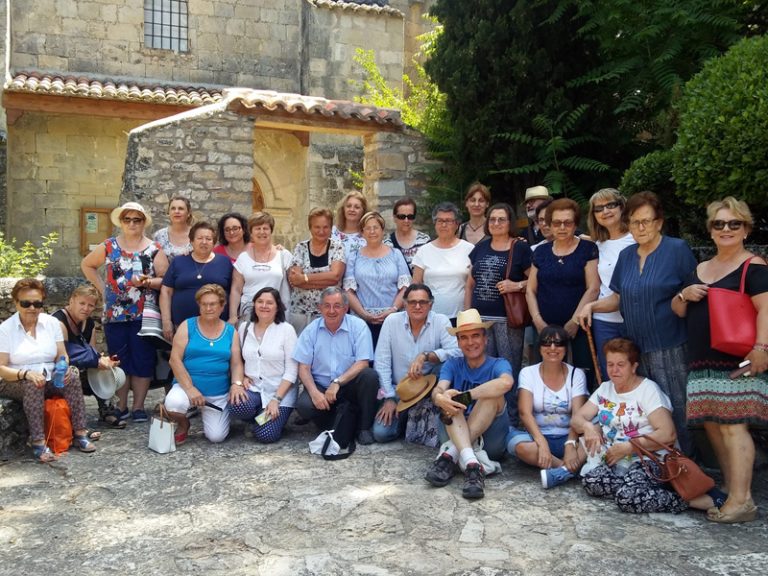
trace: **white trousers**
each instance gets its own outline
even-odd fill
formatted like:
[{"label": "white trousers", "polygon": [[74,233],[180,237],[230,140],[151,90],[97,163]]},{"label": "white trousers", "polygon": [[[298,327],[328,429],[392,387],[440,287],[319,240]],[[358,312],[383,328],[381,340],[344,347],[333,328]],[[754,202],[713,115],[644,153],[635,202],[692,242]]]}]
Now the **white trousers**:
[{"label": "white trousers", "polygon": [[[227,407],[229,394],[214,396],[204,396],[207,401],[221,408],[221,412],[207,406],[200,408],[202,417],[204,435],[210,442],[219,443],[224,441],[228,435],[230,427],[230,417]],[[191,405],[188,396],[180,385],[176,382],[167,394],[164,402],[165,408],[170,412],[185,414]]]}]

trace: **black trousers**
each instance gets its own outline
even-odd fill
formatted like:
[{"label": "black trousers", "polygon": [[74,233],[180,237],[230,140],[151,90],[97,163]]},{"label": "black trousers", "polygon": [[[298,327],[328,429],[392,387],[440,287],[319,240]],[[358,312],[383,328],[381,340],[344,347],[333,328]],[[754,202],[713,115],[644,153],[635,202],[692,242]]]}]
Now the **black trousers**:
[{"label": "black trousers", "polygon": [[[336,407],[340,402],[347,401],[357,405],[359,412],[359,422],[360,430],[368,430],[372,428],[377,409],[377,397],[379,386],[379,377],[377,372],[371,368],[365,368],[353,379],[342,386],[337,395],[337,400],[328,411],[316,409],[310,396],[304,388],[297,400],[296,409],[303,418],[311,420],[322,430],[330,429],[333,424],[336,412]],[[318,386],[318,390],[325,393],[325,388]]]}]

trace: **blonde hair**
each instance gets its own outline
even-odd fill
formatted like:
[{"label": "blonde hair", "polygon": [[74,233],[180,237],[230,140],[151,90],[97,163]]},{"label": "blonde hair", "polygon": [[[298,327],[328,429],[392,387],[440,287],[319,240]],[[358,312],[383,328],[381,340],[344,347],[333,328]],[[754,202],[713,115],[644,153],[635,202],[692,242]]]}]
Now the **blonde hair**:
[{"label": "blonde hair", "polygon": [[336,216],[337,228],[341,231],[345,231],[347,224],[344,212],[344,208],[346,204],[350,199],[355,198],[361,202],[363,214],[368,213],[368,204],[366,199],[363,194],[357,191],[352,191],[344,196],[337,206],[337,212]]},{"label": "blonde hair", "polygon": [[[602,201],[611,202],[616,201],[620,203],[622,212],[623,213],[626,202],[626,200],[617,189],[611,188],[603,188],[594,193],[589,200],[588,227],[592,240],[603,242],[610,239],[610,233],[606,228],[598,223],[595,215],[594,208],[596,201]],[[625,220],[620,217],[620,230],[623,234],[628,232],[628,226]]]},{"label": "blonde hair", "polygon": [[711,231],[713,222],[718,211],[726,209],[732,212],[737,218],[745,223],[745,227],[747,234],[751,233],[754,224],[754,220],[750,209],[746,202],[737,199],[731,196],[729,196],[721,200],[710,203],[707,207],[707,230]]},{"label": "blonde hair", "polygon": [[199,305],[202,298],[208,294],[212,294],[216,295],[219,299],[221,305],[225,304],[226,300],[226,294],[224,290],[220,285],[216,284],[204,284],[195,294],[195,299],[198,304]]},{"label": "blonde hair", "polygon": [[361,231],[370,220],[375,220],[381,227],[383,231],[386,228],[384,219],[379,212],[373,211],[364,214],[360,221]]},{"label": "blonde hair", "polygon": [[91,284],[84,284],[76,287],[71,293],[69,297],[70,300],[77,298],[93,298],[98,306],[100,299],[100,294],[98,290]]}]

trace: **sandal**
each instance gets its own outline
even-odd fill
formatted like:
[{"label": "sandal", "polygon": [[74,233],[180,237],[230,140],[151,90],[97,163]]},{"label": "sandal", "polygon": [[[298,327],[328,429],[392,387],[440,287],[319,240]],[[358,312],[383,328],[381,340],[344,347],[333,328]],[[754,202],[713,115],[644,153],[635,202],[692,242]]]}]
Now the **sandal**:
[{"label": "sandal", "polygon": [[180,433],[176,433],[174,437],[176,446],[180,446],[186,442],[188,436],[188,432],[178,432]]},{"label": "sandal", "polygon": [[57,458],[55,455],[46,444],[32,444],[33,455],[34,459],[41,463],[48,463],[53,461]]},{"label": "sandal", "polygon": [[73,436],[74,443],[80,451],[86,453],[90,453],[96,451],[96,446],[91,442],[87,435],[77,435]]},{"label": "sandal", "polygon": [[86,430],[86,434],[85,434],[88,439],[94,442],[98,441],[102,438],[102,433],[99,431],[94,431]]},{"label": "sandal", "polygon": [[100,416],[99,420],[112,427],[118,429],[124,429],[127,424],[126,420],[121,419],[121,414],[119,410],[115,408],[110,412]]}]

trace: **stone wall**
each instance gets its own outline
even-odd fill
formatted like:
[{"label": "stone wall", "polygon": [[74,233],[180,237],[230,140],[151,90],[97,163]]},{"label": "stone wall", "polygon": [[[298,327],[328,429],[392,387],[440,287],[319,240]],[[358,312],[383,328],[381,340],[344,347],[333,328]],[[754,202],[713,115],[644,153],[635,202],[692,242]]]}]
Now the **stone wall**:
[{"label": "stone wall", "polygon": [[154,79],[177,83],[200,83],[275,89],[279,91],[297,91],[299,74],[299,8],[301,0],[189,0],[189,52],[181,53],[144,47],[144,2],[123,0],[36,0],[32,2],[13,2],[12,65],[16,70],[37,69]]},{"label": "stone wall", "polygon": [[53,231],[59,233],[59,243],[48,271],[50,275],[70,274],[79,271],[80,253],[80,206],[112,208],[118,204],[127,140],[125,134],[140,122],[115,119],[26,113],[9,127],[7,182],[8,189],[6,230],[9,237],[16,237],[19,242],[27,240],[38,243],[41,236]]},{"label": "stone wall", "polygon": [[[335,210],[336,205],[345,194],[355,189],[352,175],[353,171],[363,173],[363,157],[362,138],[358,137],[321,134],[313,134],[311,140],[308,171],[309,191],[307,195],[308,207],[325,206]],[[371,207],[375,206],[375,199],[369,198],[369,203]]]}]

